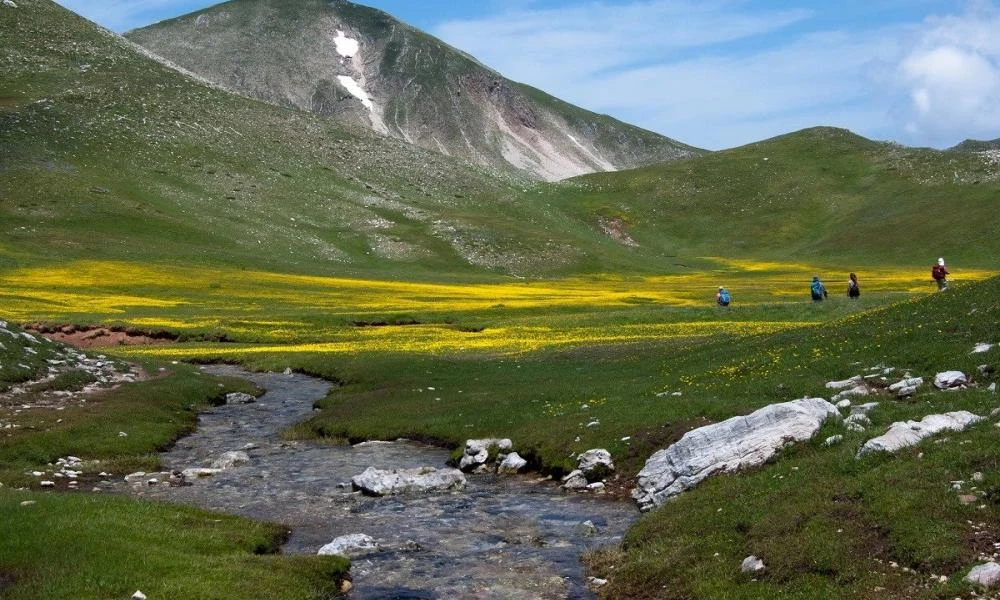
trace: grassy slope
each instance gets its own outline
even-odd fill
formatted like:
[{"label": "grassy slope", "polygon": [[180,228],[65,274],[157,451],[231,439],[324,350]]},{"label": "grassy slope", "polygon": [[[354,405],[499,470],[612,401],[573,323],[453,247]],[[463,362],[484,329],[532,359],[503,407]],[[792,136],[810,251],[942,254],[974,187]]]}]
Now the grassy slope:
[{"label": "grassy slope", "polygon": [[[690,345],[663,343],[575,349],[565,352],[490,360],[463,358],[413,360],[383,355],[356,357],[331,370],[331,362],[299,357],[301,366],[344,378],[347,384],[322,403],[325,410],[298,431],[363,438],[428,435],[453,442],[482,435],[509,436],[536,461],[571,469],[572,454],[591,447],[609,447],[624,474],[634,474],[653,451],[666,446],[691,428],[777,402],[809,395],[829,397],[823,383],[887,366],[927,377],[948,369],[961,369],[986,387],[994,378],[977,374],[978,364],[998,366],[998,349],[984,355],[969,354],[975,342],[1000,340],[1000,279],[993,279],[824,325],[797,329],[769,336]],[[1000,525],[997,466],[1000,454],[991,420],[965,433],[941,436],[897,455],[854,460],[856,449],[891,423],[952,410],[967,410],[989,416],[997,397],[983,389],[958,393],[937,392],[928,386],[906,402],[882,396],[867,434],[845,432],[839,425],[827,425],[814,441],[798,446],[764,468],[744,476],[718,478],[645,517],[630,533],[622,551],[593,559],[600,574],[612,577],[609,597],[818,598],[950,598],[966,589],[959,576],[990,546]],[[983,484],[966,484],[988,494],[972,506],[961,506],[950,482],[969,479],[975,470],[987,474]],[[750,553],[763,557],[770,571],[755,584],[738,574],[738,563]],[[832,434],[845,434],[843,445],[825,449],[819,442]],[[925,586],[931,574],[951,576],[951,584]],[[677,390],[683,396],[656,397],[656,392]],[[903,575],[891,562],[917,571]],[[988,533],[977,535],[970,518]],[[593,419],[601,426],[585,427]]]},{"label": "grassy slope", "polygon": [[[28,0],[0,23],[8,48],[0,82],[0,169],[5,174],[0,184],[0,267],[85,257],[264,267],[286,271],[405,274],[412,277],[443,272],[465,274],[496,270],[543,270],[564,266],[577,254],[574,234],[557,231],[552,219],[516,202],[518,189],[455,160],[363,132],[353,132],[311,116],[266,105],[194,83],[137,52],[46,0]],[[493,263],[474,258],[487,255],[498,257]]]},{"label": "grassy slope", "polygon": [[578,218],[593,220],[595,215],[623,218],[635,239],[652,252],[661,252],[666,263],[697,256],[764,257],[786,260],[792,258],[816,263],[869,264],[875,259],[884,264],[929,265],[941,254],[954,263],[993,265],[997,251],[997,227],[998,169],[976,155],[909,148],[869,141],[844,130],[814,128],[688,161],[611,174],[592,175],[574,179],[578,187],[554,191],[552,202]]}]

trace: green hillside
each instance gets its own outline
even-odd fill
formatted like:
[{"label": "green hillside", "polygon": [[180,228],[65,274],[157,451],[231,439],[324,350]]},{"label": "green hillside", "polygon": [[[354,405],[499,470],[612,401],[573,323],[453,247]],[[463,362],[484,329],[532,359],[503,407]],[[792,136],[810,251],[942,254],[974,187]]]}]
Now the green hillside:
[{"label": "green hillside", "polygon": [[573,180],[576,186],[553,191],[552,196],[559,207],[578,218],[619,217],[643,250],[681,259],[693,256],[755,257],[857,265],[878,262],[928,266],[939,255],[947,256],[952,263],[996,267],[999,226],[994,216],[1000,204],[1000,168],[978,155],[915,149],[870,141],[842,129],[814,128],[687,161],[624,172],[586,176]]}]

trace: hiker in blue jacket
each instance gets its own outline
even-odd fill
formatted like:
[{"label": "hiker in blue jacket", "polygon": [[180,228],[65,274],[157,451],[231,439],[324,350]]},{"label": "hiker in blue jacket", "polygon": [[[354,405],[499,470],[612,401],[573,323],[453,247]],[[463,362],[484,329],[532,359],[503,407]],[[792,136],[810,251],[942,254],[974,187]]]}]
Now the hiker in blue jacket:
[{"label": "hiker in blue jacket", "polygon": [[825,287],[820,280],[818,276],[814,276],[811,285],[811,296],[813,301],[823,301],[828,295]]},{"label": "hiker in blue jacket", "polygon": [[719,306],[728,307],[731,301],[731,297],[729,292],[724,287],[720,286],[718,292],[716,296],[717,303]]}]

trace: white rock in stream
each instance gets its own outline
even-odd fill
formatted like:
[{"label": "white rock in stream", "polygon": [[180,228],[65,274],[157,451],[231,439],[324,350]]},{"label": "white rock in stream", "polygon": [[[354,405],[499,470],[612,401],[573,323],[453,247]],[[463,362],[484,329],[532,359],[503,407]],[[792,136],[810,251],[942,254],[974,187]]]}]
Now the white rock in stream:
[{"label": "white rock in stream", "polygon": [[638,484],[631,494],[644,511],[663,504],[669,498],[693,487],[711,475],[761,464],[773,456],[785,445],[811,438],[828,418],[840,419],[840,414],[835,406],[820,398],[807,398],[768,406],[746,416],[737,416],[722,422],[692,430],[668,448],[657,452],[651,456],[638,476]]},{"label": "white rock in stream", "polygon": [[250,394],[239,392],[233,392],[227,394],[225,397],[227,404],[247,404],[254,403],[258,400],[256,397]]},{"label": "white rock in stream", "polygon": [[338,555],[348,557],[354,557],[379,552],[381,548],[374,538],[365,534],[351,534],[338,537],[328,544],[325,545],[318,551],[318,555]]},{"label": "white rock in stream", "polygon": [[507,455],[498,467],[497,471],[501,474],[515,474],[525,467],[529,463],[516,452],[512,452]]},{"label": "white rock in stream", "polygon": [[437,469],[428,467],[409,469],[382,470],[370,467],[362,473],[352,478],[352,486],[366,494],[380,496],[405,493],[414,493],[463,489],[466,485],[466,479],[463,473],[457,469]]},{"label": "white rock in stream", "polygon": [[592,449],[578,455],[578,468],[586,477],[588,481],[592,482],[602,479],[607,475],[615,470],[610,452],[605,449]]},{"label": "white rock in stream", "polygon": [[858,452],[858,458],[873,452],[895,452],[903,448],[917,444],[923,439],[944,431],[962,431],[970,426],[985,419],[968,411],[958,411],[935,415],[928,415],[920,421],[894,422],[884,435],[868,440]]},{"label": "white rock in stream", "polygon": [[490,455],[490,449],[494,448],[499,452],[505,452],[509,451],[513,448],[513,444],[510,439],[488,438],[483,439],[471,439],[467,440],[462,457],[459,464],[460,469],[465,470],[470,470],[487,462]]},{"label": "white rock in stream", "polygon": [[251,463],[249,455],[243,451],[227,451],[212,463],[211,468],[215,469],[224,470]]}]

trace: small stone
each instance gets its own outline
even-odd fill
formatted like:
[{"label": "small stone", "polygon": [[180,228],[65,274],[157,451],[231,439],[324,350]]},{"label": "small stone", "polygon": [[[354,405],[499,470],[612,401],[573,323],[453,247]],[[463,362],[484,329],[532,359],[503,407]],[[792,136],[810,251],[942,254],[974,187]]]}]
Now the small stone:
[{"label": "small stone", "polygon": [[2,3],[5,6],[11,8],[18,8],[17,4],[12,0],[3,0]]},{"label": "small stone", "polygon": [[25,507],[30,506],[36,504],[36,501],[32,500],[28,500],[26,501],[22,501],[19,506]]},{"label": "small stone", "polygon": [[984,480],[984,476],[982,472],[976,472],[972,474],[971,478],[972,480],[977,482],[981,482]]},{"label": "small stone", "polygon": [[826,446],[831,446],[840,443],[843,439],[843,435],[834,435],[825,439],[823,445]]},{"label": "small stone", "polygon": [[142,592],[138,589],[131,597],[132,600],[147,600],[147,596]]},{"label": "small stone", "polygon": [[592,577],[588,577],[588,582],[590,586],[595,587],[601,587],[607,584],[609,580],[605,579],[591,576]]},{"label": "small stone", "polygon": [[55,487],[55,482],[47,480],[40,482],[40,486],[48,488]]},{"label": "small stone", "polygon": [[741,570],[744,573],[758,573],[764,571],[766,567],[763,561],[759,558],[753,555],[747,557],[742,561]]}]

